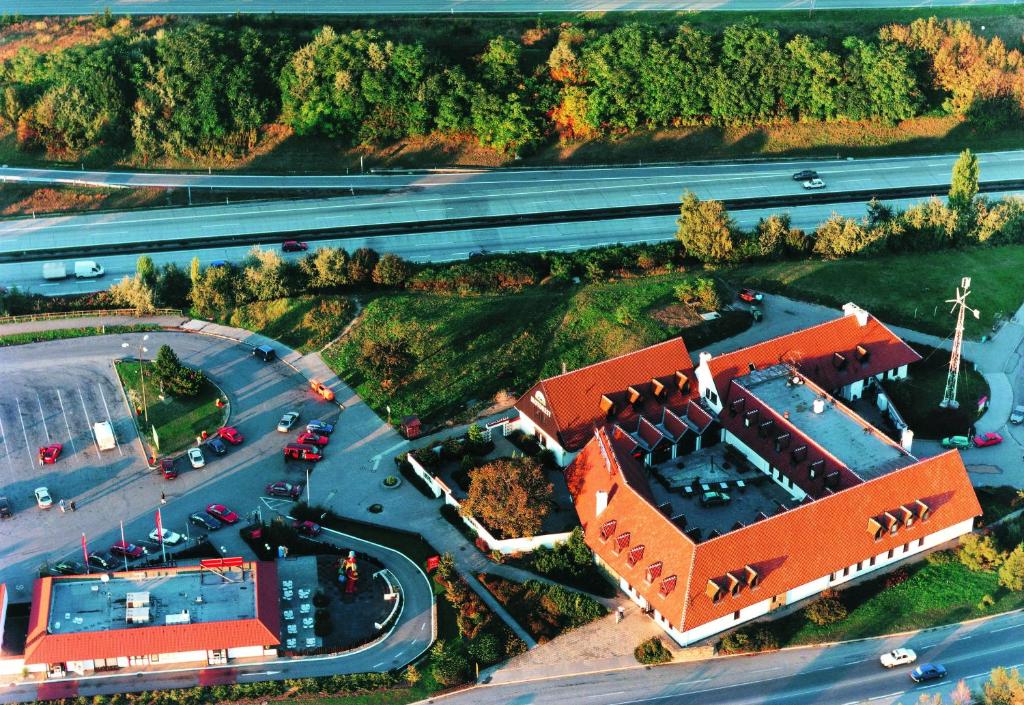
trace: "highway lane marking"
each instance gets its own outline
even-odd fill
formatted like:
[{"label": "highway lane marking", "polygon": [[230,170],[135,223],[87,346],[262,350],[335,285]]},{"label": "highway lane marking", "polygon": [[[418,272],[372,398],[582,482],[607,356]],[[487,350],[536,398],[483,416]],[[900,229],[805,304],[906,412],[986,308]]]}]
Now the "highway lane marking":
[{"label": "highway lane marking", "polygon": [[37,399],[37,404],[40,411],[41,419],[44,429],[45,436],[48,443],[52,441],[45,419],[45,416],[41,402],[41,398],[37,391],[36,393]]},{"label": "highway lane marking", "polygon": [[583,700],[593,698],[598,698],[608,696],[623,694],[628,691],[621,690],[619,691],[615,691],[582,696],[575,696],[575,700]]},{"label": "highway lane marking", "polygon": [[11,477],[12,483],[16,481],[16,475],[10,455],[10,448],[6,440],[6,436],[2,421],[2,417],[0,417],[0,439],[3,443],[8,466]]},{"label": "highway lane marking", "polygon": [[90,434],[93,439],[94,445],[96,449],[98,457],[101,457],[101,453],[91,421],[88,412],[81,387],[76,385],[76,386],[87,424],[90,430]]},{"label": "highway lane marking", "polygon": [[895,697],[903,694],[903,691],[895,691],[895,692],[883,695],[876,696],[868,698],[869,703],[871,701]]},{"label": "highway lane marking", "polygon": [[860,659],[858,660],[845,662],[843,665],[850,665],[867,661],[873,660],[873,656],[868,658]]},{"label": "highway lane marking", "polygon": [[69,440],[72,446],[74,453],[77,453],[77,448],[73,438],[65,407],[64,407],[61,394],[59,389],[56,390],[59,403],[61,408],[65,423],[69,436]]},{"label": "highway lane marking", "polygon": [[781,670],[781,665],[776,667],[767,668],[751,670],[747,671],[749,673],[753,673],[768,672],[772,671]]},{"label": "highway lane marking", "polygon": [[1021,628],[1021,625],[1015,625],[1017,624],[1011,625],[997,629],[991,630],[990,634],[991,633],[995,633],[1011,629],[1017,629]]}]

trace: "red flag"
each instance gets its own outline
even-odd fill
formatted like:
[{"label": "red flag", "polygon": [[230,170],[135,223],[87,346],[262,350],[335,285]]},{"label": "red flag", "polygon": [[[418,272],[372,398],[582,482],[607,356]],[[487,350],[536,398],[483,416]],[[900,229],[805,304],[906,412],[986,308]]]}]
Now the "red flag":
[{"label": "red flag", "polygon": [[87,545],[86,536],[84,533],[82,533],[81,542],[83,553],[84,560],[87,571],[89,566]]},{"label": "red flag", "polygon": [[440,557],[435,555],[427,558],[426,567],[428,572],[432,571],[439,567]]},{"label": "red flag", "polygon": [[163,544],[164,542],[160,509],[156,509],[156,527],[159,543]]}]

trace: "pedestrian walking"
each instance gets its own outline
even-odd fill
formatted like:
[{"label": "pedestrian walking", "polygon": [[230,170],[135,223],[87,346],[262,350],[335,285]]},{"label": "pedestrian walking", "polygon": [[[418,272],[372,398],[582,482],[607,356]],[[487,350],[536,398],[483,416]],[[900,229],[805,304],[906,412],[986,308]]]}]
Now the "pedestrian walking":
[{"label": "pedestrian walking", "polygon": [[73,500],[69,502],[69,507],[72,512],[76,512],[76,504],[74,500]]},{"label": "pedestrian walking", "polygon": [[65,504],[65,500],[61,499],[58,504],[60,509],[62,513],[66,511]]},{"label": "pedestrian walking", "polygon": [[618,606],[616,613],[616,623],[620,623],[624,618],[624,609],[622,606]]},{"label": "pedestrian walking", "polygon": [[161,499],[160,497],[161,504],[165,504],[167,503],[166,496],[164,492],[161,493]]}]

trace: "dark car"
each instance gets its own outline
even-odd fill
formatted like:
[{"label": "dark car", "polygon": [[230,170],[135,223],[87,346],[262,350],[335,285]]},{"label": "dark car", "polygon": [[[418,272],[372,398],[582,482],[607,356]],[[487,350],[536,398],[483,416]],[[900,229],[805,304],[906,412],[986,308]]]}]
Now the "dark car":
[{"label": "dark car", "polygon": [[111,570],[114,566],[113,562],[109,557],[97,552],[88,554],[88,561],[90,566],[96,568],[103,570]]},{"label": "dark car", "polygon": [[207,442],[208,447],[217,455],[224,455],[227,451],[227,447],[223,441],[218,437],[212,437]]},{"label": "dark car", "polygon": [[298,252],[305,251],[309,248],[307,243],[293,240],[289,240],[282,243],[282,251],[287,252]]},{"label": "dark car", "polygon": [[158,461],[158,467],[164,479],[174,479],[178,477],[178,473],[174,465],[174,461],[169,458],[163,458]]},{"label": "dark car", "polygon": [[276,353],[275,349],[267,345],[262,345],[253,349],[253,356],[261,359],[265,362],[273,361],[276,357]]},{"label": "dark car", "polygon": [[730,500],[730,496],[724,493],[715,491],[709,491],[703,493],[700,498],[701,505],[707,507],[727,504]]},{"label": "dark car", "polygon": [[85,571],[83,567],[75,562],[71,561],[62,561],[50,567],[50,571],[51,575],[76,575],[83,574]]},{"label": "dark car", "polygon": [[319,420],[313,420],[306,424],[306,432],[324,435],[330,435],[334,430],[335,426],[336,425]]},{"label": "dark car", "polygon": [[217,432],[217,436],[222,439],[233,445],[239,445],[244,441],[244,437],[233,425],[220,428]]},{"label": "dark car", "polygon": [[145,553],[145,549],[139,546],[125,541],[116,541],[111,547],[111,553],[115,555],[125,556],[132,559],[137,559],[142,557]]},{"label": "dark car", "polygon": [[206,511],[209,515],[226,524],[233,524],[238,523],[240,517],[233,511],[224,505],[220,504],[212,504],[207,506]]},{"label": "dark car", "polygon": [[201,512],[197,512],[189,515],[188,519],[191,524],[210,531],[214,531],[220,528],[221,524],[206,514]]},{"label": "dark car", "polygon": [[322,527],[317,523],[307,520],[294,520],[293,527],[299,534],[310,537],[319,535],[322,531]]},{"label": "dark car", "polygon": [[62,444],[56,443],[38,449],[39,458],[41,463],[46,464],[54,464],[59,458],[62,452],[63,447]]},{"label": "dark car", "polygon": [[293,484],[283,481],[279,481],[271,484],[267,485],[265,489],[267,494],[271,496],[288,497],[296,500],[301,494],[303,488],[301,484]]},{"label": "dark car", "polygon": [[321,450],[315,446],[305,444],[293,443],[289,443],[283,448],[283,453],[286,460],[305,460],[313,462],[321,460],[323,456]]},{"label": "dark car", "polygon": [[0,519],[4,519],[11,518],[13,514],[10,503],[7,497],[0,496]]},{"label": "dark car", "polygon": [[793,181],[805,181],[817,178],[819,174],[813,170],[802,170],[792,175]]},{"label": "dark car", "polygon": [[926,663],[914,669],[910,674],[911,679],[915,682],[919,683],[934,680],[939,680],[945,678],[947,674],[946,668],[940,664],[936,664]]}]

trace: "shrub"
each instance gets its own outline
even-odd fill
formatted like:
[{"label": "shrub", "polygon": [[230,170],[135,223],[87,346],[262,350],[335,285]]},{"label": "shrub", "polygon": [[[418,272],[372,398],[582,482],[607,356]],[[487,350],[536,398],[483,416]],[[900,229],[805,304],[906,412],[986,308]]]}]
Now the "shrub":
[{"label": "shrub", "polygon": [[900,567],[885,577],[884,585],[886,589],[894,587],[907,581],[910,577],[909,570],[905,567]]},{"label": "shrub", "polygon": [[995,599],[989,594],[984,594],[977,606],[978,610],[984,610],[991,606],[995,604]]},{"label": "shrub", "polygon": [[449,643],[439,639],[431,651],[431,671],[435,680],[442,686],[449,687],[460,684],[466,680],[468,669],[468,663],[457,642]]},{"label": "shrub", "polygon": [[602,605],[589,596],[574,592],[555,585],[547,585],[534,580],[527,583],[527,588],[544,594],[559,612],[567,618],[569,626],[574,628],[590,622],[605,615],[607,611]]},{"label": "shrub", "polygon": [[957,556],[955,552],[951,550],[941,550],[930,553],[926,557],[926,562],[931,565],[944,565],[955,562],[957,560]]},{"label": "shrub", "polygon": [[411,453],[413,457],[417,460],[424,469],[433,470],[439,467],[441,460],[439,455],[430,448],[425,447],[416,450]]},{"label": "shrub", "polygon": [[724,637],[718,644],[718,651],[728,654],[734,653],[755,652],[778,649],[778,640],[775,634],[766,626],[759,626],[740,629]]},{"label": "shrub", "polygon": [[469,644],[468,649],[469,655],[478,662],[488,665],[495,663],[501,659],[500,645],[497,637],[493,633],[487,632],[480,634]]},{"label": "shrub", "polygon": [[1018,592],[1024,590],[1024,543],[1016,547],[1006,558],[1000,567],[998,572],[999,578],[999,584],[1011,590]]},{"label": "shrub", "polygon": [[819,598],[805,609],[806,616],[811,622],[822,626],[837,623],[847,618],[847,609],[842,603],[836,591],[830,589],[823,592]]},{"label": "shrub", "polygon": [[980,536],[976,534],[969,534],[962,537],[958,554],[960,562],[970,570],[978,572],[994,570],[1001,565],[1005,557],[999,550],[992,535]]},{"label": "shrub", "polygon": [[637,661],[642,664],[657,664],[666,663],[672,660],[672,655],[659,637],[653,637],[639,644],[634,651],[634,655]]}]

